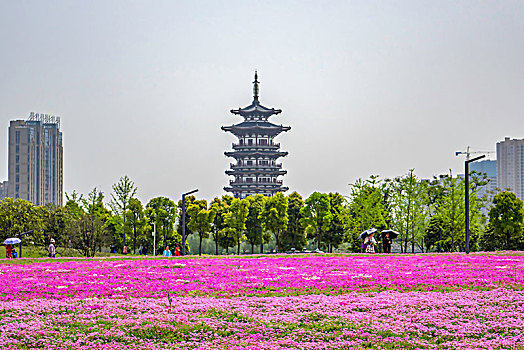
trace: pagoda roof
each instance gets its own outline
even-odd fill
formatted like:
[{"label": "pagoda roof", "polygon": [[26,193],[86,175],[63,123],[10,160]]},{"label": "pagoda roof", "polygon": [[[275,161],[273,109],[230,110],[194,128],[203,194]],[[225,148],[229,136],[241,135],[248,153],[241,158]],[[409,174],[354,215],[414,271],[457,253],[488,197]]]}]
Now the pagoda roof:
[{"label": "pagoda roof", "polygon": [[259,84],[257,72],[255,70],[255,78],[253,90],[254,94],[253,95],[253,99],[252,103],[248,106],[243,108],[235,109],[231,109],[231,113],[238,115],[245,116],[243,117],[261,115],[267,118],[272,115],[278,114],[282,112],[282,109],[268,108],[260,104],[259,99]]},{"label": "pagoda roof", "polygon": [[245,121],[238,124],[229,126],[223,126],[221,130],[242,134],[246,132],[255,131],[263,131],[271,133],[279,133],[283,131],[288,131],[292,128],[288,126],[278,125],[265,121]]}]

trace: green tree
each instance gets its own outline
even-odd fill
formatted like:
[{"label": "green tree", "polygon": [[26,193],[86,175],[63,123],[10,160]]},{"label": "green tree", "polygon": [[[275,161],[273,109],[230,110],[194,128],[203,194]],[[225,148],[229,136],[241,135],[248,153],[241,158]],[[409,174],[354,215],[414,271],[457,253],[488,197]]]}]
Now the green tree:
[{"label": "green tree", "polygon": [[384,193],[387,188],[387,183],[379,180],[377,175],[372,175],[368,180],[357,179],[354,184],[351,184],[350,200],[347,213],[348,215],[347,223],[348,227],[346,233],[346,240],[350,245],[351,250],[355,252],[360,251],[361,245],[358,236],[364,231],[371,228],[376,228],[380,230],[388,228],[390,219],[388,219],[389,215],[386,210],[385,201],[389,196]]},{"label": "green tree", "polygon": [[[240,247],[241,243],[245,238],[244,234],[246,227],[246,222],[249,212],[249,201],[245,199],[241,199],[235,198],[231,203],[229,207],[229,211],[225,215],[225,222],[226,226],[223,230],[224,236],[232,240],[233,243],[237,245],[237,254],[240,254]],[[229,245],[225,247],[227,249]]]},{"label": "green tree", "polygon": [[150,220],[150,223],[154,223],[156,227],[156,233],[160,234],[157,238],[157,247],[164,247],[172,241],[181,241],[181,236],[174,231],[174,226],[177,216],[177,208],[174,202],[170,199],[166,197],[156,197],[151,199],[146,206],[146,213]]},{"label": "green tree", "polygon": [[333,218],[331,211],[330,200],[328,195],[317,192],[313,192],[305,201],[305,205],[300,211],[302,218],[301,222],[305,230],[308,237],[313,237],[317,244],[317,248],[320,249],[323,235],[328,229]]},{"label": "green tree", "polygon": [[197,232],[199,236],[199,257],[202,253],[202,242],[205,237],[205,239],[209,238],[209,233],[211,230],[211,225],[216,214],[216,212],[212,209],[207,209],[207,202],[204,200],[199,200],[194,202],[188,207],[187,211],[189,214],[189,221],[187,226],[191,232]]},{"label": "green tree", "polygon": [[516,249],[518,240],[522,237],[524,221],[524,215],[523,202],[513,192],[503,191],[494,196],[493,205],[489,212],[489,227],[492,232],[490,239],[492,240],[491,245],[495,248],[500,248],[504,247],[507,250]]},{"label": "green tree", "polygon": [[288,250],[292,248],[298,250],[302,250],[307,244],[306,234],[304,229],[302,226],[301,221],[303,217],[300,211],[304,206],[304,201],[301,195],[295,191],[288,196],[287,195],[288,205],[287,211],[288,215],[288,223],[287,228],[282,237],[280,243],[282,250]]},{"label": "green tree", "polygon": [[345,206],[346,199],[340,194],[338,193],[329,193],[328,196],[330,203],[330,209],[331,219],[327,228],[325,232],[325,236],[324,241],[328,252],[332,253],[334,248],[338,248],[340,244],[344,241],[347,223],[347,210]]},{"label": "green tree", "polygon": [[44,244],[44,240],[43,231],[41,225],[41,221],[38,216],[36,207],[30,202],[20,199],[5,198],[4,200],[0,201],[0,235],[2,241],[6,239],[6,238],[15,237],[19,234],[33,230],[28,236],[22,238],[23,240],[33,242],[36,244]]},{"label": "green tree", "polygon": [[275,250],[278,252],[280,248],[280,240],[283,234],[287,229],[289,219],[287,211],[288,205],[287,198],[280,191],[266,200],[265,203],[264,208],[261,214],[263,226],[263,229],[272,232],[276,240]]},{"label": "green tree", "polygon": [[86,257],[93,257],[97,249],[101,250],[102,245],[110,241],[110,235],[106,223],[110,219],[111,215],[110,211],[104,207],[103,200],[104,196],[102,192],[95,188],[88,194],[87,198],[82,198],[82,211],[79,218],[70,222],[69,230],[71,231],[72,243],[74,247],[80,249]]},{"label": "green tree", "polygon": [[137,254],[136,253],[137,240],[144,240],[145,233],[149,231],[150,227],[148,223],[148,218],[145,214],[144,209],[142,204],[139,200],[135,198],[131,198],[129,202],[125,217],[126,217],[125,223],[126,227],[126,231],[131,231],[133,239],[133,254]]},{"label": "green tree", "polygon": [[425,234],[426,222],[428,218],[428,206],[427,187],[426,183],[419,180],[414,173],[414,169],[410,169],[406,175],[395,178],[391,184],[393,194],[392,199],[393,204],[392,209],[392,225],[399,233],[399,239],[401,243],[401,252],[407,252],[408,247],[408,243],[411,243],[411,252],[415,253],[415,244],[424,252],[424,246],[423,242]]},{"label": "green tree", "polygon": [[[261,214],[264,208],[266,198],[262,195],[258,194],[254,196],[247,196],[246,199],[249,203],[249,211],[248,216],[246,222],[246,229],[245,234],[247,242],[251,245],[251,254],[254,254],[254,246],[261,243],[260,240],[260,233],[262,229],[262,221]],[[269,243],[271,239],[271,234],[262,231],[262,243]]]},{"label": "green tree", "polygon": [[213,240],[215,244],[216,251],[216,255],[220,254],[219,253],[219,245],[224,239],[223,235],[224,233],[223,229],[226,228],[225,218],[225,214],[229,211],[229,206],[228,202],[232,202],[233,197],[226,195],[221,198],[215,197],[211,203],[210,208],[215,212],[214,218],[212,222],[212,226]]},{"label": "green tree", "polygon": [[111,199],[110,206],[114,213],[114,214],[119,216],[123,220],[120,226],[123,236],[123,245],[126,246],[126,212],[129,206],[130,199],[134,197],[136,193],[137,189],[133,181],[130,180],[127,175],[119,179],[121,180],[117,183],[112,186],[113,192],[111,195]]}]

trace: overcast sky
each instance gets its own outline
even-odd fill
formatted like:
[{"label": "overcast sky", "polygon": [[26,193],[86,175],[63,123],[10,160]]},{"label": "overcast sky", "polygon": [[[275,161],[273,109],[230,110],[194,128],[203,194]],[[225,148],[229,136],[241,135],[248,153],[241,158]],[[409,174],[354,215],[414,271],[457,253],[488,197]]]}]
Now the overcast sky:
[{"label": "overcast sky", "polygon": [[255,68],[259,72],[261,104],[284,110],[269,121],[293,127],[276,138],[290,155],[282,159],[285,185],[307,197],[312,191],[349,193],[348,184],[375,173],[388,178],[406,173],[411,167],[423,179],[449,171],[462,172],[464,159],[454,154],[470,145],[475,150],[494,150],[496,142],[506,137],[524,138],[524,1],[190,1],[0,1],[0,129],[0,180],[7,179],[7,129],[11,119],[26,119],[31,111],[61,116],[64,141],[64,190],[86,193],[96,186],[109,196],[111,185],[127,174],[138,186],[138,197],[145,202],[158,195],[179,200],[181,193],[199,187],[198,197],[209,199],[223,194],[228,178],[224,172],[232,161],[223,154],[237,138],[219,128],[241,121],[228,110],[249,105],[252,100],[252,84]]}]

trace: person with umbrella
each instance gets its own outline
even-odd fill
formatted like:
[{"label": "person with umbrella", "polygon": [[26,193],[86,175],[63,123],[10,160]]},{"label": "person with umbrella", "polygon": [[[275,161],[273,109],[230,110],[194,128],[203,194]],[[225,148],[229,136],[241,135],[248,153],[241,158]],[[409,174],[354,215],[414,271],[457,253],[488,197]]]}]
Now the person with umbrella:
[{"label": "person with umbrella", "polygon": [[366,246],[366,253],[375,253],[375,249],[374,247],[377,243],[377,242],[374,238],[374,232],[372,233],[364,239],[364,243]]},{"label": "person with umbrella", "polygon": [[399,234],[395,231],[391,230],[386,230],[382,231],[382,241],[383,249],[384,253],[391,253],[391,251],[392,239],[396,238]]},{"label": "person with umbrella", "polygon": [[367,253],[375,253],[374,245],[378,242],[374,239],[374,235],[377,230],[374,228],[365,231],[360,234],[359,237],[360,239],[364,239],[362,246],[362,250],[366,252]]},{"label": "person with umbrella", "polygon": [[22,239],[14,237],[16,238],[9,238],[4,241],[4,243],[6,246],[6,258],[11,259],[9,258],[13,258],[13,252],[15,251],[13,245],[21,243],[21,240]]},{"label": "person with umbrella", "polygon": [[55,246],[55,240],[51,238],[49,247],[48,249],[49,253],[49,257],[55,258],[56,251]]}]

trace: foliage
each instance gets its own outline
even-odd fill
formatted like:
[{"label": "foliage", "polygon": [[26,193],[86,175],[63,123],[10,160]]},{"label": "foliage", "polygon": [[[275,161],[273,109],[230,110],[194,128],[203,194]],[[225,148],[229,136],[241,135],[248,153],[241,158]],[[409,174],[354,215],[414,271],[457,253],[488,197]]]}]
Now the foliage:
[{"label": "foliage", "polygon": [[120,178],[119,182],[113,185],[112,188],[114,192],[111,195],[112,201],[111,199],[110,205],[115,215],[118,215],[122,220],[119,231],[123,234],[123,243],[126,247],[126,228],[129,226],[126,226],[126,212],[129,206],[130,199],[134,197],[136,193],[137,189],[133,181],[130,180],[127,175],[121,178]]},{"label": "foliage", "polygon": [[207,208],[207,202],[204,200],[195,201],[189,206],[187,211],[189,215],[188,229],[192,232],[197,232],[199,236],[199,255],[203,254],[202,253],[202,240],[209,238],[209,233],[211,230],[211,225],[216,214],[214,210]]},{"label": "foliage", "polygon": [[301,208],[300,213],[302,216],[301,222],[307,236],[313,238],[317,243],[317,248],[320,250],[323,233],[328,230],[333,218],[331,211],[330,199],[328,195],[317,192],[313,192],[306,200],[303,208]]},{"label": "foliage", "polygon": [[280,245],[283,250],[287,251],[293,248],[296,250],[301,251],[307,244],[306,235],[301,223],[302,215],[300,211],[304,206],[304,201],[301,195],[296,192],[293,192],[287,197],[288,201],[288,207],[287,211],[288,215],[288,222],[287,229],[284,233],[280,241]]},{"label": "foliage", "polygon": [[226,243],[227,241],[226,250],[230,246],[237,245],[237,254],[240,254],[240,247],[241,241],[246,238],[244,234],[246,227],[246,223],[249,212],[249,201],[245,199],[234,198],[229,207],[229,211],[225,215],[224,219],[226,227],[222,231],[222,235],[227,238]]},{"label": "foliage", "polygon": [[280,192],[279,192],[266,200],[261,214],[263,229],[272,232],[276,241],[275,250],[278,252],[280,248],[280,240],[287,227],[289,219],[287,211],[288,205],[287,198]]},{"label": "foliage", "polygon": [[503,191],[494,196],[493,205],[489,212],[489,227],[488,231],[483,237],[483,247],[487,247],[491,250],[510,249],[516,249],[520,248],[518,243],[522,237],[524,220],[524,215],[523,202],[513,192]]},{"label": "foliage", "polygon": [[156,243],[157,247],[164,247],[167,245],[173,245],[172,242],[181,242],[181,236],[174,231],[174,226],[177,216],[177,208],[174,202],[170,199],[166,197],[156,197],[151,199],[146,206],[146,213],[149,218],[151,229],[153,223],[156,227],[157,241]]},{"label": "foliage", "polygon": [[249,211],[246,222],[246,229],[245,234],[247,242],[251,245],[251,253],[254,254],[254,246],[258,244],[263,243],[261,244],[269,243],[271,239],[270,233],[262,231],[262,243],[261,240],[262,221],[261,214],[264,208],[265,202],[267,198],[262,195],[258,194],[254,196],[249,196],[245,198],[249,203]]}]

